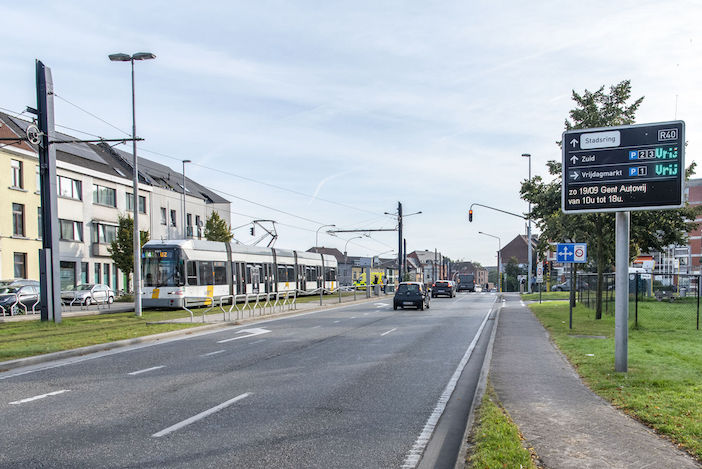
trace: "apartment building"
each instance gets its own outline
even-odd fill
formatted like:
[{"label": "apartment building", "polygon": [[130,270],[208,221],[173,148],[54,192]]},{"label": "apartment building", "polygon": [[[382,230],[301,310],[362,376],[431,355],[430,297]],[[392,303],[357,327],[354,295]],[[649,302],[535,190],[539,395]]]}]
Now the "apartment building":
[{"label": "apartment building", "polygon": [[[60,276],[62,288],[83,283],[106,283],[116,290],[130,290],[130,280],[116,268],[107,248],[116,237],[119,215],[133,215],[132,155],[112,148],[105,144],[67,143],[56,145],[57,170],[58,212],[60,236]],[[10,144],[0,149],[0,201],[0,278],[39,278],[39,251],[41,247],[38,155],[35,148],[23,142]],[[144,158],[139,158],[139,180],[138,209],[140,230],[149,232],[152,239],[170,239],[202,236],[205,219],[214,211],[230,223],[230,203],[210,190],[187,178],[185,196],[182,189],[182,174]],[[0,134],[7,138],[23,135],[29,122],[0,113]],[[77,140],[69,135],[60,135],[61,140]],[[183,215],[183,196],[187,212]]]}]

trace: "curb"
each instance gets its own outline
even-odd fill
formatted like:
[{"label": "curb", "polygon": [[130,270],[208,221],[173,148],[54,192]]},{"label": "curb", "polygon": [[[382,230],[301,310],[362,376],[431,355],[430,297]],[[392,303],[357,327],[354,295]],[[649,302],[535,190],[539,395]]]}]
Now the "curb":
[{"label": "curb", "polygon": [[157,342],[161,340],[184,335],[189,335],[204,331],[211,329],[222,328],[235,325],[234,323],[218,323],[167,332],[100,344],[93,345],[28,357],[2,362],[0,362],[0,372],[8,371],[16,368],[69,358],[86,355],[93,353],[107,351],[117,348],[144,343]]},{"label": "curb", "polygon": [[494,344],[502,306],[501,302],[502,298],[500,294],[497,301],[500,305],[496,308],[493,327],[481,369],[480,376],[466,424],[466,429],[464,433],[454,469],[464,469],[466,466],[466,459],[470,446],[468,443],[468,438],[473,429],[476,409],[482,402],[486,387]]},{"label": "curb", "polygon": [[133,345],[156,342],[174,337],[191,335],[212,329],[240,326],[244,324],[286,316],[292,316],[296,314],[304,314],[322,311],[354,304],[360,304],[378,299],[372,297],[349,302],[330,305],[325,305],[305,311],[295,310],[292,314],[281,313],[277,315],[261,316],[253,318],[243,318],[236,321],[211,323],[200,326],[128,339],[55,352],[0,362],[0,373],[21,367],[33,365],[100,352]]}]

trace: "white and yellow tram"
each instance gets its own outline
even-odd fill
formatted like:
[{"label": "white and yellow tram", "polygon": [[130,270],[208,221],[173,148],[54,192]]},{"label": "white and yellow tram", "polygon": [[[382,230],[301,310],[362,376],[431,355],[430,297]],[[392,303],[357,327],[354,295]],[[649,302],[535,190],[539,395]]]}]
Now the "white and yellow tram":
[{"label": "white and yellow tram", "polygon": [[335,257],[323,254],[273,248],[254,247],[230,243],[188,239],[184,240],[155,240],[147,242],[142,249],[142,303],[144,307],[160,307],[179,308],[184,305],[184,299],[188,298],[188,304],[197,304],[199,299],[204,304],[209,302],[206,298],[211,297],[217,303],[221,297],[232,295],[296,291],[300,294],[310,293],[322,287],[332,291],[336,286],[337,261]]}]

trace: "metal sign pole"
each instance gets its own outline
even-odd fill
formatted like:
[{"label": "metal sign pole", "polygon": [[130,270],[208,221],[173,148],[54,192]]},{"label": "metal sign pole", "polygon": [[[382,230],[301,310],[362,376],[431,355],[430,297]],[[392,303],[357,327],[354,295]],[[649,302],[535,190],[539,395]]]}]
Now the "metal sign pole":
[{"label": "metal sign pole", "polygon": [[629,283],[628,276],[629,254],[630,222],[630,212],[616,212],[615,232],[616,236],[615,247],[615,357],[615,372],[627,372],[628,368],[628,333]]}]

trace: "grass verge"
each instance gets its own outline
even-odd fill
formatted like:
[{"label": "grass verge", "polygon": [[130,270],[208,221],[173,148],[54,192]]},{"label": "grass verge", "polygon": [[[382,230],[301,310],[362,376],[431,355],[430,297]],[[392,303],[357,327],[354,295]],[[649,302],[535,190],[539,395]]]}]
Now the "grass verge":
[{"label": "grass verge", "polygon": [[[566,291],[558,291],[548,292],[544,291],[541,295],[542,300],[568,300],[570,293]],[[536,293],[526,294],[521,294],[521,300],[539,300],[539,294],[537,291]]]},{"label": "grass verge", "polygon": [[522,446],[522,437],[517,427],[500,404],[491,385],[488,383],[485,394],[476,415],[476,423],[471,436],[472,447],[467,459],[467,466],[477,469],[508,468],[528,468],[533,469],[537,467],[532,460],[532,454]]},{"label": "grass verge", "polygon": [[[150,321],[161,320],[167,315],[163,311],[153,312],[145,311],[140,319],[132,313],[122,313],[66,318],[59,325],[52,322],[27,321],[0,323],[0,361],[9,360],[82,347],[176,330],[202,325],[196,322],[192,324],[149,324]],[[173,311],[172,317],[182,317],[184,311]]]},{"label": "grass verge", "polygon": [[[630,327],[628,343],[629,372],[625,373],[614,373],[614,315],[603,315],[602,320],[594,320],[594,311],[581,305],[576,306],[573,311],[573,330],[568,329],[568,303],[543,303],[529,305],[532,310],[548,330],[559,348],[576,368],[587,384],[594,392],[609,400],[617,407],[668,437],[702,461],[702,361],[702,331],[696,330],[694,324],[686,329],[677,329],[665,326],[666,322],[653,323],[651,319],[642,323],[640,310],[640,328]],[[581,336],[604,336],[606,339],[590,338]]]}]

